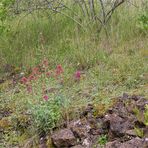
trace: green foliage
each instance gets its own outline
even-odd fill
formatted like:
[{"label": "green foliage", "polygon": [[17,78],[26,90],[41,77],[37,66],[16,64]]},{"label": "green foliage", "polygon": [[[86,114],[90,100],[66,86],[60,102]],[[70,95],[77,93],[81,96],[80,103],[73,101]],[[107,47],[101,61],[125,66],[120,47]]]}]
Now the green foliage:
[{"label": "green foliage", "polygon": [[135,127],[134,129],[136,133],[137,136],[142,137],[144,136],[144,131],[142,129],[138,128]]},{"label": "green foliage", "polygon": [[145,108],[144,116],[145,120],[145,122],[144,122],[147,127],[148,125],[148,105],[146,105]]},{"label": "green foliage", "polygon": [[108,140],[107,135],[101,135],[98,140],[98,143],[101,145],[105,145],[106,144]]},{"label": "green foliage", "polygon": [[143,4],[140,14],[137,16],[139,16],[138,19],[138,26],[141,31],[145,34],[147,34],[148,32],[148,0],[145,0],[143,3]]},{"label": "green foliage", "polygon": [[144,123],[147,127],[148,123],[148,105],[146,103],[145,108],[145,110],[143,114],[144,116],[144,121],[142,121],[141,117],[142,118],[140,111],[136,106],[133,110],[133,111],[139,121],[145,122]]},{"label": "green foliage", "polygon": [[145,33],[147,33],[148,29],[148,13],[143,13],[145,14],[141,14],[138,20],[139,20],[139,24],[138,25],[142,32],[143,31]]},{"label": "green foliage", "polygon": [[14,0],[2,0],[0,3],[0,20],[3,21],[6,19],[9,8],[14,2]]},{"label": "green foliage", "polygon": [[4,32],[8,31],[8,26],[10,26],[5,23],[5,22],[8,16],[9,8],[14,2],[14,0],[2,0],[0,3],[0,34]]},{"label": "green foliage", "polygon": [[49,132],[49,130],[54,128],[61,117],[61,103],[58,97],[57,98],[53,98],[53,100],[50,100],[46,101],[42,100],[39,104],[33,104],[33,102],[30,102],[29,106],[31,114],[32,114],[32,118],[33,126],[34,124],[37,128],[39,132]]}]

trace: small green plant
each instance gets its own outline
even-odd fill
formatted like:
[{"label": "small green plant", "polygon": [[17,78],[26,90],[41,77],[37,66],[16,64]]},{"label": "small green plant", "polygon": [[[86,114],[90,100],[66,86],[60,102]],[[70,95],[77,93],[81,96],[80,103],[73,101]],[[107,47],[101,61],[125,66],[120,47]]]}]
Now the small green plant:
[{"label": "small green plant", "polygon": [[108,139],[107,135],[101,135],[98,140],[98,143],[101,145],[105,145],[107,143]]},{"label": "small green plant", "polygon": [[138,26],[142,32],[146,33],[148,30],[148,13],[144,12],[146,13],[141,14],[139,17],[138,22]]},{"label": "small green plant", "polygon": [[145,119],[144,123],[147,127],[148,125],[148,105],[145,106],[144,119]]},{"label": "small green plant", "polygon": [[138,121],[143,122],[142,119],[143,121],[141,114],[142,114],[138,108],[136,106],[133,110],[133,111],[135,115],[138,120]]},{"label": "small green plant", "polygon": [[141,32],[144,32],[142,33],[147,34],[148,30],[148,1],[146,0],[144,2],[143,0],[143,5],[141,11],[140,15],[139,13],[138,22],[138,26]]},{"label": "small green plant", "polygon": [[[135,107],[135,109],[133,110],[138,120],[143,122],[147,127],[148,123],[148,105],[146,105],[145,108],[144,117],[144,121],[142,121],[141,117],[142,119],[142,117],[139,109]],[[134,128],[137,135],[137,136],[142,137],[144,136],[144,132],[143,129],[141,129],[137,127]]]},{"label": "small green plant", "polygon": [[[138,120],[143,122],[142,119],[142,118],[140,111],[136,106],[133,110],[134,113]],[[144,114],[144,123],[147,127],[148,123],[148,105],[146,105],[145,108],[145,112],[143,113],[142,114]]]},{"label": "small green plant", "polygon": [[32,104],[32,103],[30,104],[30,108],[33,119],[34,124],[36,125],[39,132],[48,132],[49,130],[54,128],[61,117],[61,113],[60,111],[61,107],[60,104],[60,100],[57,99],[59,98],[54,98],[53,100],[49,100],[40,102],[40,104]]},{"label": "small green plant", "polygon": [[144,136],[144,133],[142,129],[135,127],[134,129],[136,133],[137,136],[142,137]]}]

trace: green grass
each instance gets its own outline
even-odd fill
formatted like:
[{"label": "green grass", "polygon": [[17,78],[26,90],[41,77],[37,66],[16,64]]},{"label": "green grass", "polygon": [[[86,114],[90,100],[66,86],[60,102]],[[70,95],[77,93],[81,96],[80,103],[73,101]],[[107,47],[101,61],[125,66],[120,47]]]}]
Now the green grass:
[{"label": "green grass", "polygon": [[[99,38],[96,32],[96,28],[100,26],[91,23],[91,28],[83,27],[84,29],[80,27],[72,20],[60,14],[55,14],[53,15],[49,13],[48,15],[43,13],[38,14],[34,13],[33,15],[29,15],[25,17],[21,16],[19,16],[12,20],[10,20],[11,27],[11,31],[5,34],[0,37],[0,50],[2,60],[1,64],[4,63],[11,64],[19,66],[23,65],[24,66],[34,65],[39,62],[45,53],[49,60],[54,64],[57,59],[61,61],[65,61],[65,57],[68,58],[66,62],[71,62],[75,63],[75,60],[71,60],[71,58],[76,52],[77,61],[87,60],[84,56],[84,58],[81,57],[84,51],[89,50],[90,54],[95,51],[96,52],[101,48],[103,51],[105,47],[98,46],[103,43],[108,44],[105,40],[104,31],[100,32]],[[136,23],[140,10],[131,6],[127,8],[124,4],[122,7],[115,12],[112,19],[108,25],[108,32],[110,36],[110,44],[116,45],[124,44],[125,41],[130,40],[136,37],[136,36],[140,38],[140,33]],[[83,20],[84,26],[88,21]]]}]

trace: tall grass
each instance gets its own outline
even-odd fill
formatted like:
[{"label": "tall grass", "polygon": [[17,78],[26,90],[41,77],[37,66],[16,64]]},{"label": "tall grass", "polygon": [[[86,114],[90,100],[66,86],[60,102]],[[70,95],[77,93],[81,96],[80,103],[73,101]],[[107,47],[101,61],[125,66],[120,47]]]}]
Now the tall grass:
[{"label": "tall grass", "polygon": [[[41,50],[45,50],[44,53],[52,62],[54,58],[55,59],[65,60],[65,54],[67,54],[71,63],[71,56],[77,56],[78,61],[83,59],[81,58],[88,58],[87,56],[83,56],[84,52],[88,52],[88,55],[91,55],[94,51],[97,52],[99,47],[102,41],[106,40],[103,29],[98,38],[96,31],[98,26],[91,24],[92,28],[90,30],[87,28],[84,30],[69,18],[64,16],[60,14],[56,14],[52,15],[49,12],[48,15],[42,13],[35,13],[26,17],[20,16],[17,17],[9,23],[11,24],[11,31],[8,33],[1,36],[0,45],[2,63],[7,63],[19,66],[22,65],[30,65],[35,64],[39,60],[42,55],[43,51]],[[125,41],[139,36],[138,30],[136,26],[136,22],[138,14],[137,8],[135,8],[132,6],[128,7],[124,5],[116,11],[113,16],[108,26],[108,31],[110,35],[110,39],[112,43],[116,43],[120,44]],[[76,55],[73,54],[76,53]]]}]

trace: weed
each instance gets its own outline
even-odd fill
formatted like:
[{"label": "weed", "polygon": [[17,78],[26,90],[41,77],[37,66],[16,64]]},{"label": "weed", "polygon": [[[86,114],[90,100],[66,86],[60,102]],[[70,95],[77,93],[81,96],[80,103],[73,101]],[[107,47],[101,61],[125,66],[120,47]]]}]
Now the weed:
[{"label": "weed", "polygon": [[144,136],[144,133],[142,129],[138,128],[135,127],[134,129],[137,135],[137,136],[142,137]]},{"label": "weed", "polygon": [[105,145],[106,144],[108,140],[107,135],[101,135],[98,140],[98,143],[101,145]]},{"label": "weed", "polygon": [[148,105],[146,105],[145,108],[144,117],[145,121],[144,122],[147,127],[148,125]]}]

